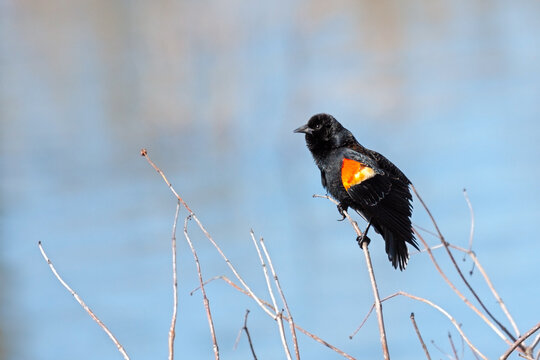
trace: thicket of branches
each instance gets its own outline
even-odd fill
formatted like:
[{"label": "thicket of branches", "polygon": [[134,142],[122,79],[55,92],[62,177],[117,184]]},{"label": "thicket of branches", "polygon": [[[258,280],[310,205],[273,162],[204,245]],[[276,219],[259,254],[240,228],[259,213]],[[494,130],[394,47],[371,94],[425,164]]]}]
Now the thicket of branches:
[{"label": "thicket of branches", "polygon": [[[354,355],[345,352],[305,329],[295,322],[288,305],[275,268],[263,238],[256,238],[252,230],[250,234],[259,259],[266,283],[270,302],[263,300],[262,296],[254,293],[233,264],[188,205],[176,191],[161,170],[149,158],[147,151],[143,149],[140,153],[160,175],[176,198],[177,204],[171,237],[173,298],[173,308],[168,340],[170,360],[174,359],[174,346],[176,322],[178,310],[178,296],[176,260],[176,235],[181,206],[189,212],[183,223],[183,235],[191,250],[197,270],[199,286],[195,291],[200,291],[209,325],[215,359],[221,359],[211,309],[205,288],[210,282],[220,280],[228,284],[233,291],[237,291],[252,299],[259,310],[268,315],[274,322],[281,341],[283,357],[290,359],[300,359],[302,353],[297,340],[298,332],[303,334],[347,359],[355,359]],[[540,360],[540,351],[535,350],[540,340],[540,322],[525,332],[521,332],[508,309],[496,290],[472,248],[472,242],[474,231],[474,212],[465,191],[465,198],[471,212],[471,228],[468,248],[459,247],[446,241],[430,211],[414,187],[412,189],[430,218],[434,228],[434,232],[415,226],[414,233],[424,247],[422,251],[427,253],[435,269],[460,300],[464,302],[491,330],[495,338],[507,344],[508,348],[498,359],[505,360],[514,352],[524,359]],[[401,291],[380,299],[367,241],[361,244],[370,278],[374,302],[356,332],[361,328],[374,310],[377,316],[383,359],[390,359],[382,307],[382,303],[396,297],[401,296],[422,303],[443,314],[457,331],[475,359],[488,359],[483,351],[475,345],[461,327],[461,322],[446,310],[443,304],[437,304],[425,298]],[[189,235],[188,224],[193,221],[213,246],[234,275],[233,279],[223,276],[208,279],[204,279],[197,253]],[[486,305],[486,299],[482,299],[471,285],[456,261],[456,252],[461,253],[470,258],[481,275],[506,318],[502,320],[496,318]],[[116,346],[124,359],[129,359],[127,352],[114,335],[61,277],[48,257],[40,241],[38,246],[54,275],[91,317],[107,334]],[[462,283],[468,289],[468,293],[464,294],[441,267],[432,253],[437,248],[442,248],[450,260]],[[427,359],[431,359],[431,355],[423,339],[421,330],[416,323],[414,314],[410,313],[411,331],[415,332]],[[243,326],[238,335],[237,342],[243,332],[247,338],[253,359],[257,359],[256,346],[252,340],[247,326],[249,310],[245,314]],[[446,354],[449,358],[458,359],[465,357],[462,352],[459,356],[454,341],[449,333],[449,341],[453,354]],[[429,232],[438,239],[440,244],[430,247],[422,235]],[[358,236],[363,235],[356,222],[345,212],[347,218]],[[325,198],[335,203],[329,196],[314,195],[314,197]]]}]

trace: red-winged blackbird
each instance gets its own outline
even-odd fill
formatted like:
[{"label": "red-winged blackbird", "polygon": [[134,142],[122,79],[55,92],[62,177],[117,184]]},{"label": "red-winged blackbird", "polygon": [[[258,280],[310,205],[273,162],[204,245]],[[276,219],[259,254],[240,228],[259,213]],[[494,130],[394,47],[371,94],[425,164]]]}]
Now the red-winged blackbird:
[{"label": "red-winged blackbird", "polygon": [[384,238],[386,245],[386,252],[394,267],[403,270],[408,262],[408,251],[406,242],[419,249],[411,228],[412,197],[409,189],[410,181],[397,167],[382,155],[361,145],[350,132],[346,129],[333,117],[327,114],[317,114],[310,118],[307,124],[296,129],[294,133],[304,133],[307,145],[321,173],[322,184],[335,199],[339,201],[338,210],[341,214],[350,207],[359,212],[369,222],[363,237],[358,241],[370,241],[365,235],[371,225]]}]

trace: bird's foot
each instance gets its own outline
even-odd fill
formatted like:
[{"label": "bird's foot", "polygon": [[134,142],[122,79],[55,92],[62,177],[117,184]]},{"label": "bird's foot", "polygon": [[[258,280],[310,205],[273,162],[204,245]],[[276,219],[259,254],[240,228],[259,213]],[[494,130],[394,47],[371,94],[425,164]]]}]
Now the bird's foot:
[{"label": "bird's foot", "polygon": [[345,211],[347,211],[348,207],[349,206],[344,205],[341,203],[340,202],[337,206],[338,211],[342,217],[341,219],[338,219],[338,221],[342,221],[346,218]]},{"label": "bird's foot", "polygon": [[366,245],[366,246],[370,244],[371,240],[365,233],[360,236],[356,237],[358,238],[356,239],[360,248],[363,248],[363,244],[365,241]]}]

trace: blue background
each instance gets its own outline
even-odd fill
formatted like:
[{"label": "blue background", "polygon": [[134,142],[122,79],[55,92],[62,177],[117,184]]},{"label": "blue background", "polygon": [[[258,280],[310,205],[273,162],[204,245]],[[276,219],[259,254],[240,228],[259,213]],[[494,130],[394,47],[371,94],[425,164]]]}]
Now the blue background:
[{"label": "blue background", "polygon": [[[291,131],[317,112],[330,112],[356,135],[361,144],[385,154],[407,174],[429,205],[448,241],[467,247],[471,217],[461,190],[466,186],[476,214],[474,248],[523,333],[539,321],[539,270],[540,170],[537,162],[540,154],[540,3],[536,1],[279,1],[270,3],[237,1],[0,1],[1,240],[0,245],[0,357],[7,359],[114,359],[121,358],[108,338],[52,276],[36,245],[41,240],[60,273],[114,332],[133,359],[165,358],[172,305],[170,258],[170,239],[176,201],[160,178],[138,154],[145,147],[257,294],[268,300],[264,278],[248,233],[251,227],[265,239],[297,323],[359,359],[382,357],[375,316],[352,341],[347,336],[357,327],[373,302],[364,260],[349,224],[335,222],[339,215],[331,202],[310,197],[322,191],[319,175],[301,136]],[[508,347],[455,296],[434,269],[427,254],[413,255],[406,272],[395,271],[387,260],[381,238],[372,235],[371,251],[382,297],[401,290],[431,299],[453,314],[473,343],[490,358],[497,358]],[[236,350],[232,349],[246,309],[251,310],[248,324],[259,358],[284,358],[275,324],[252,301],[220,281],[207,287],[223,359],[251,358],[245,337]],[[391,358],[417,359],[423,356],[408,316],[413,311],[433,357],[445,357],[431,342],[450,354],[449,330],[461,353],[461,340],[450,322],[432,308],[402,297],[384,304]],[[198,284],[193,260],[180,228],[178,234],[179,311],[176,346],[177,358],[213,359],[211,342],[200,293],[188,295]],[[189,228],[200,258],[204,277],[233,274],[193,223]],[[299,333],[300,351],[304,359],[341,359],[338,355]],[[470,279],[491,311],[511,329],[477,270]],[[428,218],[416,200],[413,223],[430,228]],[[442,250],[435,252],[451,278],[458,280]],[[472,266],[457,256],[466,273]],[[463,358],[473,358],[467,348]],[[181,211],[180,224],[188,213]],[[438,241],[426,234],[432,245]]]}]

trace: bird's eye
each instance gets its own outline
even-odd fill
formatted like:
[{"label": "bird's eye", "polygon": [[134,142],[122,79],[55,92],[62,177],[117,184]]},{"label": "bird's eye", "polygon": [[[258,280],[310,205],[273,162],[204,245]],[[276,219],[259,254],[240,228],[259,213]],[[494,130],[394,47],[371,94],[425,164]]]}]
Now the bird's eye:
[{"label": "bird's eye", "polygon": [[314,128],[316,130],[318,130],[322,128],[322,124],[320,123],[319,123],[315,125]]}]

